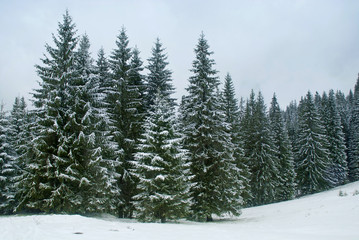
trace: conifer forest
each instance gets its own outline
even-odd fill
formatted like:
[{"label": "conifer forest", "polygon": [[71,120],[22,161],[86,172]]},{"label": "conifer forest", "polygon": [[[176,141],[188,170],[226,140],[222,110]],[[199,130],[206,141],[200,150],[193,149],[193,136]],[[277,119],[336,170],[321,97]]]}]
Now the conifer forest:
[{"label": "conifer forest", "polygon": [[88,215],[106,213],[123,218],[134,218],[146,222],[163,222],[184,218],[196,221],[211,221],[213,216],[231,215],[236,216],[241,215],[241,208],[283,201],[329,189],[350,182],[359,180],[359,79],[353,82],[354,89],[347,94],[335,89],[321,93],[308,91],[299,102],[292,101],[285,109],[280,109],[275,92],[268,107],[261,93],[252,91],[248,99],[236,99],[234,86],[230,73],[223,79],[219,79],[210,45],[204,34],[199,34],[185,94],[181,99],[174,99],[172,95],[176,90],[172,83],[172,74],[163,43],[157,38],[145,65],[139,49],[130,47],[129,38],[123,26],[115,40],[117,47],[107,54],[103,48],[99,50],[95,60],[90,55],[90,39],[86,34],[79,36],[71,16],[66,10],[53,37],[53,42],[45,45],[45,52],[40,64],[35,66],[40,85],[32,93],[32,108],[27,108],[25,98],[17,97],[10,112],[0,108],[0,214],[38,213],[75,214]]}]

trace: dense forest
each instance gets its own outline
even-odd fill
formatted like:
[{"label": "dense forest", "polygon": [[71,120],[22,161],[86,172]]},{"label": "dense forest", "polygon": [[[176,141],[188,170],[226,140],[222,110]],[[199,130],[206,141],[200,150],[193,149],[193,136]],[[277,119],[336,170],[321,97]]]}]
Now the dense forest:
[{"label": "dense forest", "polygon": [[227,74],[223,82],[219,78],[208,42],[202,32],[194,49],[195,54],[188,83],[187,94],[178,102],[171,96],[175,91],[172,82],[172,74],[163,44],[157,39],[145,67],[138,49],[129,47],[129,41],[125,27],[121,29],[116,41],[116,46],[107,57],[103,48],[98,51],[97,59],[92,58],[90,52],[90,41],[87,35],[77,36],[76,26],[67,11],[53,36],[53,45],[46,45],[46,53],[36,68],[39,79],[39,88],[32,91],[33,110],[28,110],[24,98],[16,98],[11,112],[0,111],[0,214],[35,213],[96,214],[107,213],[123,218],[136,218],[142,221],[165,221],[186,218],[197,221],[211,221],[213,215],[240,215],[242,207],[254,206],[287,200],[335,187],[359,179],[359,78],[354,89],[347,94],[332,90],[323,94],[307,92],[298,103],[293,101],[284,109],[280,109],[275,93],[268,109],[261,93],[251,92],[249,99],[237,99],[231,75]]}]

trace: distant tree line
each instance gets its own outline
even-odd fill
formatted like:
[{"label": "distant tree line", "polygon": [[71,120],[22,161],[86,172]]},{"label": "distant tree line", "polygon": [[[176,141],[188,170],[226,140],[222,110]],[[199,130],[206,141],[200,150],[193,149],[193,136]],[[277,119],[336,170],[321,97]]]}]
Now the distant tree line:
[{"label": "distant tree line", "polygon": [[172,82],[172,72],[168,68],[167,54],[160,40],[155,41],[151,56],[144,67],[138,48],[130,48],[126,29],[122,28],[116,40],[116,47],[107,58],[103,49],[99,49],[96,61],[91,56],[88,35],[77,36],[75,25],[67,10],[53,38],[53,46],[47,44],[45,54],[36,70],[40,79],[38,88],[32,93],[34,110],[27,110],[24,98],[16,98],[11,112],[0,111],[0,214],[29,213],[56,213],[79,214],[109,213],[124,218],[136,218],[142,221],[165,221],[173,219],[186,218],[198,221],[211,221],[214,215],[240,215],[242,207],[259,205],[292,199],[296,197],[321,191],[353,181],[359,180],[359,78],[353,91],[346,95],[340,91],[321,94],[308,92],[298,103],[292,101],[285,111],[280,109],[275,93],[268,110],[260,91],[257,95],[252,90],[249,99],[237,101],[231,76],[227,73],[222,86],[207,41],[202,32],[197,43],[186,95],[182,97],[179,107],[172,95],[175,91]]}]

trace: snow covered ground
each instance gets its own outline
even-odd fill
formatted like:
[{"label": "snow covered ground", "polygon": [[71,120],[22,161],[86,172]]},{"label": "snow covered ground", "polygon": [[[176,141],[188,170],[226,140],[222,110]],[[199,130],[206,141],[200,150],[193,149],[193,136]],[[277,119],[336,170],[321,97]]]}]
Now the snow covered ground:
[{"label": "snow covered ground", "polygon": [[[90,218],[74,215],[41,215],[0,217],[0,240],[6,240],[24,239],[29,240],[53,240],[57,239],[66,240],[119,240],[124,239],[129,240],[154,239],[158,240],[179,239],[183,240],[200,239],[206,240],[210,239],[263,240],[290,240],[301,239],[310,240],[331,239],[342,240],[359,240],[359,181],[329,191],[305,197],[291,201],[244,209],[242,215],[238,218],[218,220],[212,223],[200,223],[184,221],[164,224],[156,223],[139,223],[134,220],[122,220],[110,216],[99,218]],[[340,191],[344,196],[339,196]]]}]

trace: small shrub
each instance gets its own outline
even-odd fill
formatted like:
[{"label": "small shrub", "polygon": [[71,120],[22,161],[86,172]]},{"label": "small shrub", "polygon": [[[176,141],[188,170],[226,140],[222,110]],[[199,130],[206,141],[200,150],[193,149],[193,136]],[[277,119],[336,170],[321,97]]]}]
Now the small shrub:
[{"label": "small shrub", "polygon": [[341,189],[339,192],[339,196],[342,197],[347,196],[347,193],[342,191]]},{"label": "small shrub", "polygon": [[355,190],[353,194],[353,196],[359,195],[359,191],[357,190]]}]

